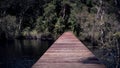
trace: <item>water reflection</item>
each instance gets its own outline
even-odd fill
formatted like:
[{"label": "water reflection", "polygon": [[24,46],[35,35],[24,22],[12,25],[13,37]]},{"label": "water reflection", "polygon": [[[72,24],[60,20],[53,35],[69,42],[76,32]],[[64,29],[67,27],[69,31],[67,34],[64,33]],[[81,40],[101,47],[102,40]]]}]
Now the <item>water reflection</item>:
[{"label": "water reflection", "polygon": [[0,68],[31,68],[31,67],[42,55],[50,46],[55,41],[51,40],[53,41],[48,41],[32,40],[14,40],[16,41],[11,41],[3,42],[5,43],[0,42]]}]

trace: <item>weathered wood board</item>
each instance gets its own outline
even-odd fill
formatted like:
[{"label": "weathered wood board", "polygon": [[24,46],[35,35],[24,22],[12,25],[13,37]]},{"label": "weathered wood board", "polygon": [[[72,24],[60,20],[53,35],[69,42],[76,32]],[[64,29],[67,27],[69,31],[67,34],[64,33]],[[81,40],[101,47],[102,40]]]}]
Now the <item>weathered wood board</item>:
[{"label": "weathered wood board", "polygon": [[90,50],[75,37],[72,32],[66,32],[64,33],[63,34],[63,35],[59,37],[56,41],[44,54],[32,67],[33,68],[106,68],[93,54]]}]

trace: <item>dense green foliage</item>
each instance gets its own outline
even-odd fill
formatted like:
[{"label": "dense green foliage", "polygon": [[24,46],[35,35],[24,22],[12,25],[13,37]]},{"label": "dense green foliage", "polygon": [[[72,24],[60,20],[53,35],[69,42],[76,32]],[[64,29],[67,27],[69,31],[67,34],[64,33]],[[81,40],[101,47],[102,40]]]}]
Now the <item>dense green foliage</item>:
[{"label": "dense green foliage", "polygon": [[[1,23],[5,23],[3,22],[8,19],[2,19],[2,18],[6,18],[7,16],[16,17],[15,22],[13,22],[10,20],[12,23],[9,25],[13,25],[17,24],[15,29],[17,30],[15,31],[16,30],[12,30],[16,32],[14,32],[14,37],[25,36],[23,37],[30,36],[38,36],[36,35],[43,33],[47,33],[45,32],[57,35],[60,34],[69,29],[75,31],[74,27],[76,27],[75,25],[77,21],[76,17],[77,11],[76,13],[77,8],[73,8],[77,6],[76,4],[69,1],[50,0],[51,1],[45,0],[47,1],[42,0],[44,1],[35,0],[37,1],[24,0],[26,1],[17,1],[11,0],[13,1],[1,1],[1,7],[0,5],[1,11],[0,10],[1,14],[0,12],[1,19]],[[7,37],[7,36],[10,36],[8,32],[7,34],[6,32],[10,31],[1,27],[1,32],[2,31],[0,35],[4,34],[5,32],[5,36],[4,38],[8,39],[12,39]],[[9,26],[11,31],[12,26]],[[4,24],[0,25],[2,26]]]},{"label": "dense green foliage", "polygon": [[[55,37],[60,35],[61,34],[65,31],[72,30],[80,40],[84,42],[96,55],[104,61],[108,68],[119,68],[120,66],[120,41],[120,19],[120,10],[119,12],[120,1],[118,0],[0,0],[0,39],[5,39],[24,38],[31,38],[29,37],[35,38],[35,37],[39,38],[43,35],[51,35]],[[99,55],[97,54],[95,53],[99,53]]]}]

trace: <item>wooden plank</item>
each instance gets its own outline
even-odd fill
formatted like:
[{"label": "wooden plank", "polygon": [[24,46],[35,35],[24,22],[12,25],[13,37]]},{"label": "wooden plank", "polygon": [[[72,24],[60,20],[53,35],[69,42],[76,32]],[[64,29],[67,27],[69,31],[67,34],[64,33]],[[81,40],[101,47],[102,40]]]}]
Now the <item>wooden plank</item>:
[{"label": "wooden plank", "polygon": [[74,36],[72,32],[65,32],[63,35],[58,38],[58,40],[56,40],[56,41],[46,52],[32,67],[33,68],[106,68],[95,56],[95,54],[94,56],[90,50],[89,52],[89,49],[84,45]]}]

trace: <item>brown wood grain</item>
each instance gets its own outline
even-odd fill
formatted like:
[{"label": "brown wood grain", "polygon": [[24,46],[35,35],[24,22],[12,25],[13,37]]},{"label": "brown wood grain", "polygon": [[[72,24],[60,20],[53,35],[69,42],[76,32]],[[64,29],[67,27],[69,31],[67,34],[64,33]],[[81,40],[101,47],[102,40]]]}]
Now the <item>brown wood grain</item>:
[{"label": "brown wood grain", "polygon": [[63,35],[59,37],[56,41],[44,54],[32,67],[33,68],[106,68],[93,54],[90,50],[75,37],[72,32],[66,32],[64,33],[63,34]]}]

